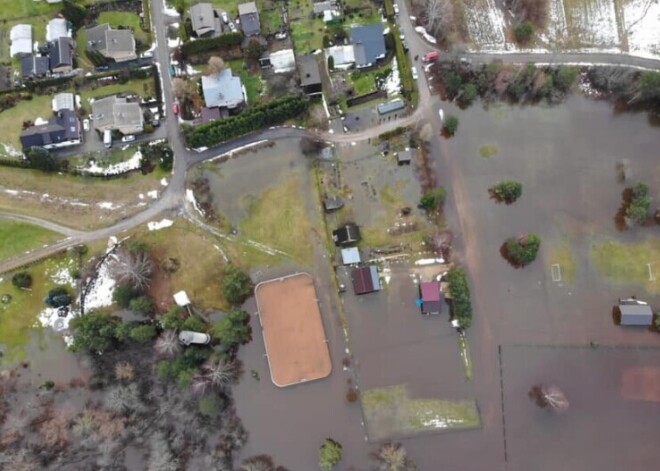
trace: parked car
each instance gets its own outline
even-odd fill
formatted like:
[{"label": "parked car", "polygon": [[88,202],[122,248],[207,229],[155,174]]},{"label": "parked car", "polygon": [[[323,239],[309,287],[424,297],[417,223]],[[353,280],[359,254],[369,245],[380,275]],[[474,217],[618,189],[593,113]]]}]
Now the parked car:
[{"label": "parked car", "polygon": [[86,132],[90,131],[90,120],[88,119],[84,119],[83,122],[83,130]]},{"label": "parked car", "polygon": [[412,73],[412,76],[414,80],[418,80],[418,74],[417,70],[415,66],[414,65],[411,69]]},{"label": "parked car", "polygon": [[425,54],[422,59],[423,62],[433,62],[439,59],[440,55],[437,51],[430,51]]},{"label": "parked car", "polygon": [[229,22],[229,19],[227,13],[228,12],[223,11],[221,14],[222,21],[226,24],[230,23]]},{"label": "parked car", "polygon": [[158,119],[153,119],[151,124],[155,127],[159,127],[160,125],[160,120]]},{"label": "parked car", "polygon": [[395,15],[398,15],[399,13],[399,8],[397,3],[393,3],[393,7]]},{"label": "parked car", "polygon": [[178,102],[174,102],[172,106],[173,112],[176,115],[178,115],[180,108]]},{"label": "parked car", "polygon": [[126,142],[130,142],[135,141],[136,137],[135,135],[127,135],[122,137],[121,141],[125,143]]},{"label": "parked car", "polygon": [[110,130],[105,130],[103,134],[103,140],[104,146],[108,149],[112,147],[112,134]]},{"label": "parked car", "polygon": [[179,340],[182,344],[186,345],[197,344],[206,344],[210,343],[211,338],[209,334],[190,331],[184,331],[179,332]]}]

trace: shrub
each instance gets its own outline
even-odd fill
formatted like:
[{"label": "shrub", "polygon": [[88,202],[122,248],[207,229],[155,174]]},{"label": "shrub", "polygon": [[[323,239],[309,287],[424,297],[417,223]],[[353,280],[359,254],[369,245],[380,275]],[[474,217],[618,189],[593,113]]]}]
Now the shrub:
[{"label": "shrub", "polygon": [[447,279],[451,296],[451,306],[452,316],[459,321],[461,327],[466,328],[470,327],[472,319],[472,311],[469,286],[467,280],[467,276],[464,270],[457,268],[451,268],[447,275]]},{"label": "shrub", "polygon": [[68,292],[67,288],[62,286],[58,286],[50,290],[44,300],[45,304],[52,308],[57,308],[65,306],[70,305],[72,301],[72,299]]},{"label": "shrub", "polygon": [[239,31],[237,32],[229,32],[213,38],[207,38],[199,39],[185,43],[181,47],[181,52],[184,59],[192,55],[207,52],[217,52],[217,51],[240,45],[243,38],[243,33]]},{"label": "shrub", "polygon": [[112,297],[114,303],[123,308],[129,308],[132,300],[137,297],[139,293],[131,286],[127,284],[121,284],[116,287],[113,292]]},{"label": "shrub", "polygon": [[528,21],[525,21],[515,26],[514,30],[514,34],[515,38],[518,43],[523,44],[527,43],[532,37],[534,33],[534,27],[532,23]]},{"label": "shrub", "polygon": [[566,66],[560,66],[555,74],[553,82],[557,89],[566,92],[569,90],[576,81],[578,76],[578,70],[576,67]]},{"label": "shrub", "polygon": [[471,83],[467,83],[463,88],[462,93],[459,100],[462,105],[471,105],[476,98],[478,94],[477,87]]},{"label": "shrub", "polygon": [[214,419],[218,417],[225,407],[225,402],[216,394],[211,394],[201,397],[198,401],[198,411],[201,415],[210,419]]},{"label": "shrub", "polygon": [[541,244],[541,240],[536,234],[528,234],[518,238],[509,238],[505,243],[506,254],[509,261],[518,266],[524,266],[534,261],[536,257]]},{"label": "shrub", "polygon": [[226,301],[233,305],[241,305],[252,293],[253,286],[250,278],[238,268],[233,265],[229,265],[225,271],[223,280],[222,281],[222,287],[223,295]]},{"label": "shrub", "polygon": [[27,272],[22,271],[17,273],[12,276],[12,283],[16,288],[23,289],[29,289],[32,285],[32,276]]},{"label": "shrub", "polygon": [[443,205],[445,201],[446,197],[446,191],[444,187],[438,187],[424,193],[420,200],[420,206],[428,212],[434,212],[440,209]]},{"label": "shrub", "polygon": [[328,68],[330,71],[333,71],[335,67],[334,57],[331,55],[327,58]]},{"label": "shrub", "polygon": [[184,309],[178,306],[174,306],[164,315],[160,319],[161,326],[165,329],[177,330],[181,330],[185,321],[187,314]]},{"label": "shrub", "polygon": [[502,181],[493,186],[489,190],[492,195],[499,200],[507,203],[511,203],[517,200],[522,194],[522,184],[518,182],[514,181]]},{"label": "shrub", "polygon": [[447,92],[450,99],[452,99],[456,97],[462,88],[463,84],[461,76],[457,73],[451,70],[447,75],[445,86]]},{"label": "shrub", "polygon": [[276,99],[264,104],[249,108],[240,114],[194,127],[190,126],[184,126],[184,135],[187,145],[193,148],[209,147],[263,128],[279,124],[287,120],[303,115],[307,110],[309,103],[305,97],[294,95]]},{"label": "shrub", "polygon": [[82,316],[73,318],[70,323],[70,328],[73,333],[73,342],[69,348],[72,351],[77,352],[85,350],[92,352],[105,352],[115,347],[117,343],[116,333],[118,326],[122,325],[122,321],[119,317],[96,312],[92,312]]},{"label": "shrub", "polygon": [[189,330],[198,332],[202,332],[206,330],[206,324],[196,316],[190,316],[184,320],[181,329],[184,330]]},{"label": "shrub", "polygon": [[52,172],[58,170],[59,166],[53,157],[51,156],[49,151],[40,147],[30,147],[25,152],[25,156],[31,168],[43,171],[44,172]]},{"label": "shrub", "polygon": [[646,220],[648,216],[648,212],[652,201],[652,198],[648,195],[649,191],[649,187],[644,183],[639,183],[631,189],[632,200],[624,212],[626,217],[632,224],[643,224]]},{"label": "shrub", "polygon": [[250,317],[248,313],[242,310],[233,310],[228,313],[219,321],[213,325],[212,332],[213,336],[220,340],[225,350],[230,350],[242,344],[246,344],[251,340],[252,334],[252,330],[249,324]]},{"label": "shrub", "polygon": [[145,296],[140,296],[130,300],[129,305],[130,310],[139,314],[146,316],[153,314],[154,310],[154,305],[152,301],[149,297]]},{"label": "shrub", "polygon": [[454,135],[458,128],[459,124],[459,120],[456,116],[450,115],[445,119],[443,129],[447,135],[452,136]]},{"label": "shrub", "polygon": [[130,338],[135,341],[142,344],[146,344],[152,341],[156,337],[157,333],[155,326],[151,325],[140,325],[132,328],[129,335]]},{"label": "shrub", "polygon": [[327,438],[319,450],[319,465],[322,470],[329,471],[339,463],[342,457],[342,445],[330,438]]}]

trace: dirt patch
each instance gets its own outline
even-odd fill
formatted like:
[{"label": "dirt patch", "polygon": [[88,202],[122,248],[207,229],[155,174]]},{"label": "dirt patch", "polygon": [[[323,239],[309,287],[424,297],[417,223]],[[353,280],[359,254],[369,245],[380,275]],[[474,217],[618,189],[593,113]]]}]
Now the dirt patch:
[{"label": "dirt patch", "polygon": [[278,386],[283,387],[327,377],[331,371],[332,367],[315,289],[311,275],[302,273],[260,283],[255,290],[260,319],[273,383]]}]

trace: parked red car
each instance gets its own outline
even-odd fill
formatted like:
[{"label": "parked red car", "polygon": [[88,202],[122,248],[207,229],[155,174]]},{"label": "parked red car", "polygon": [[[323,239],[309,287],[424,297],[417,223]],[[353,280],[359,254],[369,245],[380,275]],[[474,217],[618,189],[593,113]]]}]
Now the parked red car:
[{"label": "parked red car", "polygon": [[425,54],[422,58],[423,62],[433,62],[439,59],[440,55],[437,51],[430,51]]},{"label": "parked red car", "polygon": [[180,110],[178,102],[174,102],[172,106],[173,109],[173,113],[177,116]]}]

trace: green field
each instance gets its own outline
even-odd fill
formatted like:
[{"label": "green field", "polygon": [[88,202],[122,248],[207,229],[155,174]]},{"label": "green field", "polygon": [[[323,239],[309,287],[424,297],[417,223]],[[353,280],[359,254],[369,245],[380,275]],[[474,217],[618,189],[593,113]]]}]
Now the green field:
[{"label": "green field", "polygon": [[305,18],[294,21],[291,25],[292,39],[294,42],[294,48],[297,54],[302,54],[307,53],[313,50],[322,48],[323,44],[323,38],[325,29],[325,25],[321,19],[314,19]]},{"label": "green field", "polygon": [[5,260],[24,253],[25,252],[37,248],[55,241],[64,237],[54,232],[26,223],[0,219],[0,260]]},{"label": "green field", "polygon": [[135,94],[139,96],[145,97],[149,96],[153,97],[155,95],[154,82],[153,78],[148,78],[144,79],[133,79],[123,84],[117,83],[100,87],[95,89],[85,89],[80,92],[83,106],[89,104],[90,98],[96,98],[119,94]]},{"label": "green field", "polygon": [[[47,120],[53,115],[52,106],[52,100],[51,96],[39,95],[34,95],[32,99],[19,101],[14,107],[0,112],[0,127],[3,131],[0,143],[13,147],[16,151],[20,152],[22,148],[20,142],[20,134],[22,131],[22,123],[26,121],[33,121],[39,117]],[[9,155],[4,147],[0,145],[0,155]]]}]

